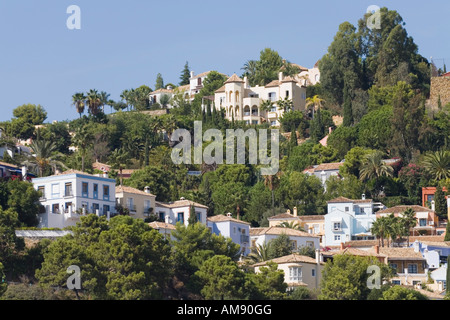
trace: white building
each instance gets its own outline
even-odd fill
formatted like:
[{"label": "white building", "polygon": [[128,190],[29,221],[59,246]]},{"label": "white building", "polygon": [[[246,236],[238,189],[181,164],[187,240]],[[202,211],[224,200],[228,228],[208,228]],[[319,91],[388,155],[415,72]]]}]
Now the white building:
[{"label": "white building", "polygon": [[250,235],[251,247],[254,248],[261,246],[268,243],[272,240],[277,238],[281,235],[286,234],[290,239],[293,251],[294,251],[303,247],[310,247],[316,249],[320,249],[320,237],[301,231],[290,228],[280,227],[269,227],[265,228],[250,228]]},{"label": "white building", "polygon": [[39,228],[64,228],[68,226],[76,225],[82,215],[93,213],[99,215],[105,215],[109,217],[115,210],[115,185],[116,181],[103,176],[97,176],[74,170],[70,170],[63,173],[47,177],[37,178],[31,179],[35,189],[41,192],[42,195],[40,201],[45,208],[45,212],[39,214]]},{"label": "white building", "polygon": [[207,211],[208,207],[204,205],[191,201],[181,198],[180,200],[168,203],[166,203],[155,201],[155,212],[157,216],[160,220],[170,224],[175,225],[179,222],[187,226],[189,223],[190,214],[191,210],[191,206],[193,206],[197,217],[197,221],[205,225],[206,225]]},{"label": "white building", "polygon": [[[272,126],[280,126],[279,120],[283,115],[285,111],[278,106],[278,101],[287,99],[292,101],[293,106],[293,110],[304,110],[306,103],[306,87],[292,77],[284,77],[282,72],[279,72],[279,78],[264,86],[260,86],[250,87],[246,76],[243,80],[235,74],[228,79],[222,87],[215,91],[214,103],[216,110],[225,109],[225,115],[228,120],[244,121],[248,124],[259,124],[267,122]],[[261,105],[264,100],[270,100],[273,104],[270,110],[262,110]]]},{"label": "white building", "polygon": [[345,243],[352,240],[371,240],[375,238],[370,232],[373,223],[376,219],[376,215],[374,209],[374,202],[370,199],[364,199],[354,200],[343,197],[341,197],[328,201],[328,212],[325,216],[325,234],[322,239],[324,246],[340,246],[341,243]]},{"label": "white building", "polygon": [[240,245],[242,255],[247,256],[250,252],[250,224],[246,222],[233,218],[230,213],[226,215],[218,215],[207,218],[207,225],[211,232],[218,235],[222,235],[229,238],[235,243]]}]

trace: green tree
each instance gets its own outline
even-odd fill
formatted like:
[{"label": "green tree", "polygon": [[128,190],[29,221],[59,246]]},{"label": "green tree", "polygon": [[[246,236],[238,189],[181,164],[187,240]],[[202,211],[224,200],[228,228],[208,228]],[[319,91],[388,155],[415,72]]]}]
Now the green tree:
[{"label": "green tree", "polygon": [[129,158],[129,154],[123,149],[116,149],[111,153],[109,162],[111,165],[113,169],[119,169],[120,184],[122,187],[123,183],[123,170],[127,168],[127,166],[131,163]]},{"label": "green tree", "polygon": [[179,84],[180,86],[187,85],[190,83],[190,71],[189,66],[187,60],[185,64],[180,76],[180,82]]},{"label": "green tree", "polygon": [[85,169],[85,160],[89,151],[92,147],[94,137],[92,133],[87,126],[80,126],[75,130],[75,134],[73,137],[73,144],[77,147],[82,159],[81,168],[81,169],[84,173]]},{"label": "green tree", "polygon": [[127,185],[137,189],[142,190],[148,185],[153,192],[159,201],[170,201],[172,200],[169,193],[170,189],[170,181],[174,181],[174,177],[173,173],[166,170],[160,166],[148,166],[143,169],[134,172],[131,176],[126,182]]},{"label": "green tree", "polygon": [[422,164],[425,168],[425,170],[431,174],[432,178],[436,181],[438,181],[450,178],[450,151],[446,150],[442,150],[434,152],[430,152],[425,155],[423,159]]},{"label": "green tree", "polygon": [[85,103],[86,97],[84,93],[80,92],[79,93],[75,93],[72,97],[72,103],[75,107],[78,114],[79,112],[80,119],[81,117],[81,116],[84,112],[85,107]]},{"label": "green tree", "polygon": [[7,208],[12,210],[18,214],[18,218],[20,222],[26,226],[31,227],[35,227],[38,223],[38,216],[37,216],[40,211],[40,204],[39,200],[41,196],[40,194],[30,183],[18,180],[14,180],[7,183],[8,195]]},{"label": "green tree", "polygon": [[438,216],[442,219],[443,217],[444,219],[448,216],[447,200],[442,188],[439,184],[436,189],[434,200],[435,202],[435,211]]},{"label": "green tree", "polygon": [[392,286],[392,287],[383,292],[381,300],[429,300],[426,296],[419,292],[415,290],[407,288],[400,286]]},{"label": "green tree", "polygon": [[158,72],[156,79],[155,86],[155,90],[161,89],[164,88],[164,81],[162,75],[159,73]]},{"label": "green tree", "polygon": [[3,294],[7,291],[8,285],[6,281],[6,277],[4,273],[4,268],[2,263],[0,261],[0,298],[1,298]]},{"label": "green tree", "polygon": [[277,269],[277,264],[272,262],[268,262],[266,266],[260,267],[259,272],[257,273],[249,273],[248,276],[251,282],[256,290],[251,294],[250,299],[253,300],[282,300],[286,299],[287,295],[286,293],[287,285],[284,280],[285,276],[283,271]]},{"label": "green tree", "polygon": [[47,113],[41,105],[26,104],[13,109],[13,117],[10,123],[9,130],[9,135],[22,139],[27,139],[33,136],[33,134],[35,131],[35,126],[42,125],[47,118]]},{"label": "green tree", "polygon": [[381,273],[381,277],[380,282],[387,279],[390,275],[389,267],[381,263],[376,259],[372,257],[364,257],[348,255],[335,255],[332,261],[327,262],[322,274],[320,300],[366,300],[370,290],[366,283],[370,275],[367,271],[369,266],[374,265],[379,266]]},{"label": "green tree", "polygon": [[292,253],[292,245],[289,236],[285,234],[281,234],[276,238],[269,241],[268,246],[269,247],[268,252],[268,257],[269,259],[273,259],[288,255]]},{"label": "green tree", "polygon": [[16,266],[16,257],[23,251],[25,247],[25,243],[23,238],[18,238],[15,233],[15,229],[20,227],[20,222],[18,218],[18,214],[12,209],[4,210],[0,207],[0,260],[3,265],[4,269],[4,273],[0,275],[3,278],[6,274],[10,273],[14,273]]},{"label": "green tree", "polygon": [[360,173],[360,180],[378,179],[383,176],[392,177],[394,171],[393,167],[389,165],[384,163],[382,157],[383,153],[377,151],[367,155],[364,162],[361,164]]}]

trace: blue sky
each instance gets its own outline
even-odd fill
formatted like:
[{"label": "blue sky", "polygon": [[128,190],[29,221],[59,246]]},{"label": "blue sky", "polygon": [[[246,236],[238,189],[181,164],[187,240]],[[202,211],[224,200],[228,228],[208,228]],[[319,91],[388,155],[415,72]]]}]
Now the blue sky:
[{"label": "blue sky", "polygon": [[[0,0],[0,110],[0,122],[11,119],[13,109],[22,104],[29,103],[42,105],[48,113],[48,122],[55,120],[69,120],[79,117],[71,103],[71,97],[75,92],[86,91],[92,88],[110,93],[112,99],[118,100],[121,92],[125,89],[135,88],[145,84],[153,88],[157,73],[161,73],[165,82],[178,84],[180,74],[186,61],[195,73],[214,70],[230,75],[234,73],[241,74],[241,68],[247,60],[258,59],[260,51],[266,47],[276,50],[283,58],[309,68],[324,55],[341,22],[348,21],[355,25],[370,5],[385,6],[392,10],[397,10],[403,18],[408,32],[419,46],[419,52],[427,58],[433,57],[438,67],[444,58],[450,67],[450,2],[442,0],[416,1],[391,0],[385,1],[372,0],[312,1],[289,0],[267,1],[240,0],[218,1],[213,0],[167,1],[132,0],[126,1],[4,0]],[[81,8],[81,30],[69,30],[65,24],[70,15],[65,10],[73,3]]]}]

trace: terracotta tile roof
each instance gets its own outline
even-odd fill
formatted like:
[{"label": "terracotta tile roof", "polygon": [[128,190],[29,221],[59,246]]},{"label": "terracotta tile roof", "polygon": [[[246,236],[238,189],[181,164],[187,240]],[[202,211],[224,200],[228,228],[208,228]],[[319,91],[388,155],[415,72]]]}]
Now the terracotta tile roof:
[{"label": "terracotta tile roof", "polygon": [[439,236],[410,236],[409,239],[410,243],[411,243],[417,240],[422,242],[425,241],[431,242],[429,241],[436,242],[444,242],[444,240],[445,236],[443,235]]},{"label": "terracotta tile roof", "polygon": [[[277,264],[294,263],[306,263],[315,264],[317,263],[315,259],[308,256],[301,255],[294,253],[293,254],[281,257],[266,261],[254,264],[252,267],[257,267],[267,265],[268,262],[273,262]],[[323,261],[320,264],[324,265]]]},{"label": "terracotta tile roof", "polygon": [[232,221],[238,223],[249,225],[250,225],[250,223],[240,220],[224,215],[215,215],[217,216],[212,216],[207,218],[208,221],[215,222],[221,222]]},{"label": "terracotta tile roof", "polygon": [[124,193],[137,194],[142,195],[155,197],[156,196],[150,193],[147,193],[144,191],[134,188],[126,186],[116,186],[116,194],[119,193]]},{"label": "terracotta tile roof", "polygon": [[287,213],[283,213],[267,218],[268,220],[272,220],[289,219],[297,219],[299,218],[294,216],[294,215]]},{"label": "terracotta tile roof", "polygon": [[300,65],[295,63],[291,63],[291,65],[297,67],[302,71],[308,71],[309,69],[304,67]]},{"label": "terracotta tile roof", "polygon": [[370,250],[363,250],[352,247],[347,247],[342,250],[340,248],[324,252],[323,253],[324,256],[331,256],[344,254],[358,256],[366,256],[371,257],[369,256],[376,257],[385,257],[382,255],[378,254],[378,255],[374,252]]},{"label": "terracotta tile roof", "polygon": [[271,235],[280,235],[285,234],[289,236],[306,237],[319,238],[319,236],[312,235],[306,232],[293,229],[289,228],[277,227],[268,227],[264,228],[250,228],[250,235],[253,236],[266,235],[264,234]]},{"label": "terracotta tile roof", "polygon": [[187,85],[179,86],[173,89],[175,91],[183,92],[186,91],[190,90],[190,86],[189,84]]},{"label": "terracotta tile roof", "polygon": [[283,83],[288,82],[297,82],[297,80],[296,80],[290,76],[285,77],[281,82]]},{"label": "terracotta tile roof", "polygon": [[217,93],[225,92],[225,85],[221,87],[214,92]]},{"label": "terracotta tile roof", "polygon": [[344,203],[348,202],[355,203],[371,203],[372,201],[372,199],[351,199],[343,197],[339,197],[328,201],[328,203]]},{"label": "terracotta tile roof", "polygon": [[314,169],[315,172],[320,171],[335,170],[339,170],[339,168],[345,163],[341,162],[338,162],[334,163],[324,163],[320,164],[316,167]]},{"label": "terracotta tile roof", "polygon": [[151,95],[159,93],[173,93],[173,89],[169,89],[161,88],[160,89],[150,92],[149,95]]},{"label": "terracotta tile roof", "polygon": [[1,162],[0,160],[0,165],[2,166],[6,166],[15,168],[19,169],[19,167],[15,165],[4,162]]},{"label": "terracotta tile roof", "polygon": [[274,80],[269,83],[270,84],[265,85],[266,89],[268,87],[275,87],[280,86],[281,82],[278,80]]},{"label": "terracotta tile roof", "polygon": [[[190,79],[195,79],[201,77],[205,77],[210,73],[213,71],[206,71],[208,72],[204,72],[197,75],[193,75],[195,76],[192,78]],[[228,76],[224,74],[219,72],[219,74],[226,76]]]},{"label": "terracotta tile roof", "polygon": [[187,207],[193,205],[196,207],[202,208],[206,208],[207,209],[208,207],[202,204],[197,203],[189,200],[179,200],[174,202],[168,203],[159,202],[157,201],[155,202],[156,206],[164,207],[168,208],[172,208]]},{"label": "terracotta tile roof", "polygon": [[414,248],[404,248],[384,247],[380,247],[379,250],[380,254],[392,260],[401,260],[405,259],[418,260],[426,260],[422,255],[420,252],[416,252],[415,253]]},{"label": "terracotta tile roof", "polygon": [[241,82],[243,83],[244,81],[235,74],[233,74],[229,79],[224,82],[226,83]]},{"label": "terracotta tile roof", "polygon": [[154,229],[158,230],[161,229],[167,229],[174,230],[177,228],[173,225],[168,223],[169,224],[167,224],[163,222],[155,221],[147,224]]},{"label": "terracotta tile roof", "polygon": [[324,215],[302,215],[304,216],[299,216],[299,220],[304,221],[310,221],[323,220],[325,219]]},{"label": "terracotta tile roof", "polygon": [[434,212],[430,209],[422,206],[416,205],[398,205],[400,206],[396,206],[382,210],[381,210],[376,213],[389,213],[387,214],[394,213],[402,213],[409,208],[413,209],[415,213],[416,212]]},{"label": "terracotta tile roof", "polygon": [[349,241],[345,243],[346,246],[353,247],[374,247],[372,246],[378,245],[378,240],[352,240],[354,241]]}]

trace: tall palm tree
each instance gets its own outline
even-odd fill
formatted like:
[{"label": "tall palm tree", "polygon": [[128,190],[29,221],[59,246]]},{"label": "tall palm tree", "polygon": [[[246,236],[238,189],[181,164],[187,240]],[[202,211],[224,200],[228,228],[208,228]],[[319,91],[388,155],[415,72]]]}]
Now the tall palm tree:
[{"label": "tall palm tree", "polygon": [[270,112],[273,107],[274,103],[274,102],[270,100],[262,100],[260,104],[260,110],[266,112]]},{"label": "tall palm tree", "polygon": [[278,172],[277,174],[273,175],[265,175],[264,178],[264,185],[269,188],[269,189],[271,192],[271,199],[272,211],[272,215],[275,215],[275,205],[274,190],[279,186],[280,178],[280,173]]},{"label": "tall palm tree", "polygon": [[100,106],[102,105],[101,97],[97,90],[93,89],[89,89],[91,90],[87,93],[86,102],[87,107],[88,105],[89,113],[93,115],[94,115],[98,114],[100,110]]},{"label": "tall palm tree", "polygon": [[431,152],[425,155],[423,159],[422,163],[425,168],[425,170],[431,174],[433,179],[437,181],[448,179],[450,178],[450,150],[440,150],[435,152]]},{"label": "tall palm tree", "polygon": [[287,97],[283,98],[285,99],[281,99],[277,101],[278,108],[279,110],[283,110],[286,112],[288,112],[292,110],[293,108],[293,104],[292,100]]},{"label": "tall palm tree", "polygon": [[321,108],[323,103],[326,102],[325,100],[321,98],[317,95],[312,96],[314,97],[309,97],[306,99],[306,103],[305,108],[307,109],[311,106],[313,106],[312,118],[314,118],[315,110]]},{"label": "tall palm tree", "polygon": [[112,168],[117,169],[119,170],[120,184],[122,187],[123,183],[123,169],[125,169],[130,163],[130,157],[128,153],[123,149],[116,149],[111,153],[109,162],[112,166]]},{"label": "tall palm tree", "polygon": [[104,106],[107,105],[108,105],[110,94],[104,91],[101,91],[99,95],[102,111],[104,114]]},{"label": "tall palm tree", "polygon": [[381,247],[384,247],[384,241],[386,236],[388,232],[387,230],[388,228],[387,221],[385,217],[383,217],[376,219],[373,223],[371,229],[371,233],[379,239],[379,242],[381,239]]},{"label": "tall palm tree", "polygon": [[90,132],[86,126],[81,126],[83,127],[78,127],[75,131],[75,135],[74,135],[72,140],[73,144],[77,147],[79,152],[80,152],[82,159],[82,170],[84,173],[85,169],[85,159],[89,150],[92,146],[94,138],[93,134]]},{"label": "tall palm tree", "polygon": [[393,167],[385,164],[382,159],[383,153],[379,151],[375,151],[375,152],[368,154],[360,169],[360,180],[369,180],[374,178],[378,179],[379,177],[384,176],[392,177],[394,171]]},{"label": "tall palm tree", "polygon": [[417,225],[416,212],[411,208],[409,208],[404,211],[402,216],[403,222],[407,231],[407,242],[409,248],[409,243],[410,229]]},{"label": "tall palm tree", "polygon": [[72,97],[72,103],[75,107],[78,114],[79,113],[81,119],[81,115],[84,111],[86,102],[86,95],[85,97],[84,93],[75,93]]}]

